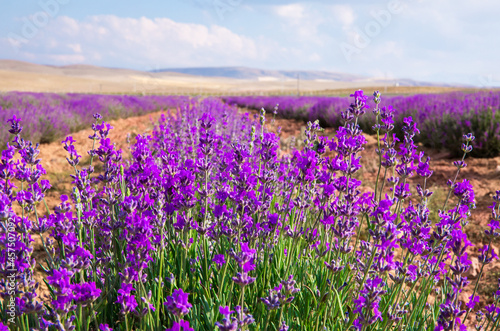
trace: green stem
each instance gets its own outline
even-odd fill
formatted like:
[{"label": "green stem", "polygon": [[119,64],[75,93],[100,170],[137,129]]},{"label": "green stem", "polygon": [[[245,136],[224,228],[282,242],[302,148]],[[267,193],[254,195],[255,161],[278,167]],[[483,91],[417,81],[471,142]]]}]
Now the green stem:
[{"label": "green stem", "polygon": [[83,316],[83,309],[81,305],[79,305],[78,307],[78,311],[79,321],[78,319],[79,330],[82,330],[82,326],[84,325]]},{"label": "green stem", "polygon": [[[417,298],[417,303],[420,302],[426,292],[425,297],[423,302],[426,302],[431,289],[432,289],[432,283],[433,282],[428,279],[432,278],[434,273],[436,269],[439,265],[444,254],[445,249],[445,245],[443,245],[439,256],[436,263],[434,265],[429,277],[427,278],[425,283],[422,287],[423,290],[421,292],[418,299]],[[412,318],[416,310],[414,306],[409,317],[409,321]],[[405,299],[405,303],[411,293],[411,290],[406,297]],[[402,323],[403,319],[402,319],[398,325],[398,326]],[[427,288],[428,284],[430,284],[430,289]]]},{"label": "green stem", "polygon": [[92,318],[94,321],[95,326],[96,330],[100,327],[99,326],[96,316],[96,312],[95,312],[93,303],[89,304],[91,305],[91,312]]},{"label": "green stem", "polygon": [[21,320],[22,328],[23,331],[28,331],[28,329],[26,327],[25,323],[24,316],[20,316],[19,319]]},{"label": "green stem", "polygon": [[[208,256],[208,242],[206,236],[203,237],[204,255],[204,263],[203,272],[206,284],[208,284],[210,283],[209,281],[210,273],[209,275]],[[207,285],[206,290],[207,297],[210,298],[210,293],[209,286]]]},{"label": "green stem", "polygon": [[[366,268],[364,272],[364,276],[362,281],[359,287],[358,292],[355,297],[357,297],[362,289],[366,280],[370,269],[374,259],[375,255],[375,246],[373,246],[369,262],[366,266]],[[355,318],[355,314],[351,314],[353,315],[350,317],[349,323],[346,329],[348,331],[354,322]]]},{"label": "green stem", "polygon": [[[479,282],[481,279],[484,267],[485,267],[486,263],[483,263],[479,273],[478,278],[476,282],[474,290],[471,297],[473,301],[473,299],[478,287],[479,283]],[[490,247],[493,237],[491,237],[488,246],[488,252],[486,252],[486,256],[485,259],[487,258],[489,254],[489,250],[491,250],[491,247]],[[467,318],[471,310],[472,309],[468,309],[466,314],[464,318],[463,317],[463,321],[466,321]]]},{"label": "green stem", "polygon": [[[377,128],[377,146],[379,153],[379,157],[378,170],[375,185],[374,195],[376,199],[377,194],[377,190],[379,179],[380,174],[381,170],[381,160],[380,141],[380,130],[381,129]],[[378,119],[379,115],[376,115],[376,124],[378,124]],[[377,105],[377,110],[378,108],[378,103]]]},{"label": "green stem", "polygon": [[266,317],[263,330],[266,331],[268,326],[269,318],[269,317],[272,312],[273,311],[268,311],[268,314],[267,312]]},{"label": "green stem", "polygon": [[492,331],[496,331],[498,330],[497,328],[500,321],[500,314],[497,314],[495,323],[492,329]]},{"label": "green stem", "polygon": [[228,265],[229,265],[229,262],[227,260],[226,263],[224,265],[223,273],[222,273],[220,281],[219,288],[218,298],[220,299],[222,295],[222,292],[225,281],[225,277]]},{"label": "green stem", "polygon": [[[383,190],[385,185],[385,181],[387,173],[388,168],[385,168],[384,174],[384,178],[382,182],[382,185],[380,191],[379,198],[378,200],[380,201],[382,197]],[[376,195],[375,198],[376,200]]]},{"label": "green stem", "polygon": [[160,327],[161,329],[160,320],[160,313],[161,307],[160,303],[161,299],[161,293],[162,287],[161,285],[163,281],[163,265],[164,255],[164,251],[163,248],[160,254],[160,268],[158,280],[157,298],[156,307],[156,325],[159,331]]},{"label": "green stem", "polygon": [[[458,167],[457,172],[448,192],[447,197],[442,208],[442,210],[445,210],[446,206],[451,195],[452,189],[453,191],[453,186],[455,183],[457,179],[460,172],[460,167],[459,169]],[[465,158],[467,153],[464,153],[462,158],[461,161],[464,161]],[[470,143],[467,143],[467,147],[469,144]]]},{"label": "green stem", "polygon": [[[245,290],[245,286],[242,286],[241,297],[240,303],[241,307],[240,320],[244,319],[243,318],[244,312],[244,298]],[[243,326],[242,330],[246,329],[245,328],[245,326]]]},{"label": "green stem", "polygon": [[49,216],[50,214],[50,210],[46,202],[45,197],[43,197],[42,200],[44,203],[46,210],[46,216]]},{"label": "green stem", "polygon": [[129,328],[128,317],[126,314],[124,317],[126,329],[126,331],[129,331]]}]

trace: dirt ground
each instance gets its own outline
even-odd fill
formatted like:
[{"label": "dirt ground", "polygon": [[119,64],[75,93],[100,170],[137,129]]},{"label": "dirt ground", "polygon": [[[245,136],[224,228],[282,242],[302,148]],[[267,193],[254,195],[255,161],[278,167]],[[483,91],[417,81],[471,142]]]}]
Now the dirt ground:
[{"label": "dirt ground", "polygon": [[[477,208],[473,211],[467,230],[468,238],[476,245],[471,250],[473,258],[473,263],[469,276],[472,282],[469,286],[470,290],[462,294],[463,300],[469,297],[476,282],[479,271],[480,265],[477,259],[478,251],[486,241],[484,231],[489,220],[490,211],[488,207],[492,202],[491,198],[495,191],[500,189],[500,157],[488,159],[478,159],[466,158],[468,166],[461,172],[458,179],[468,178],[475,190]],[[67,154],[59,141],[50,144],[40,145],[40,157],[47,172],[44,178],[49,179],[53,187],[47,194],[46,200],[51,210],[60,202],[59,198],[60,194],[69,194],[71,190],[70,177],[73,171],[66,161]],[[451,164],[454,160],[445,152],[422,148],[431,158],[431,169],[435,171],[426,186],[435,192],[430,204],[430,209],[437,210],[442,205],[447,193],[446,181],[455,176],[456,168]],[[128,146],[126,140],[129,133],[133,139],[137,134],[150,133],[153,127],[153,123],[157,121],[162,112],[157,112],[142,116],[116,120],[110,122],[114,129],[110,133],[111,140],[124,151],[124,156],[129,157]],[[368,143],[362,157],[363,167],[359,175],[366,190],[374,186],[377,168],[377,157],[375,153],[376,143],[375,137],[367,135]],[[296,141],[300,141],[305,127],[304,123],[292,120],[278,119],[272,124],[269,116],[267,122],[271,131],[275,131],[277,127],[281,127],[281,142],[283,150],[288,148],[291,137],[295,137]],[[497,280],[500,275],[500,265],[498,261],[486,266],[478,291],[482,298],[481,307],[491,301],[497,286]],[[86,138],[93,133],[91,128],[72,134],[78,151],[83,157],[81,162],[85,164],[89,159],[86,151],[92,147],[92,141]],[[36,237],[36,245],[35,256],[38,261],[44,261],[44,254],[40,239]],[[40,283],[43,297],[47,290],[42,280],[42,270],[38,266],[36,277]],[[498,239],[492,243],[495,250],[499,254],[500,243]],[[331,136],[335,133],[333,129],[328,129],[323,133]],[[433,212],[430,216],[436,221],[437,212]],[[469,322],[475,317],[470,313]],[[413,181],[413,192],[417,181]]]}]

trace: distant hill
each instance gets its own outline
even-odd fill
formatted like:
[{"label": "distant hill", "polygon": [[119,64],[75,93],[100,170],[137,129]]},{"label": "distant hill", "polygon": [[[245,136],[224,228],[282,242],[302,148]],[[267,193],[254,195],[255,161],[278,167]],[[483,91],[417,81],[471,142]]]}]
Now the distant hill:
[{"label": "distant hill", "polygon": [[58,75],[70,77],[78,77],[120,80],[129,77],[148,79],[159,79],[199,77],[201,78],[247,80],[259,82],[272,82],[295,81],[298,77],[302,81],[314,81],[320,83],[351,83],[363,85],[387,85],[410,86],[454,86],[447,84],[433,83],[417,81],[410,79],[386,79],[343,73],[325,71],[305,70],[272,70],[244,67],[203,67],[181,68],[170,68],[147,71],[117,68],[111,68],[80,64],[60,66],[35,64],[21,61],[0,59],[0,70],[8,71]]},{"label": "distant hill", "polygon": [[364,85],[369,84],[404,86],[456,86],[456,85],[418,81],[410,79],[394,79],[378,78],[351,74],[325,71],[307,70],[271,70],[243,67],[193,67],[189,68],[169,68],[154,70],[150,72],[158,74],[174,73],[205,77],[222,78],[262,81],[265,82],[295,80],[299,78],[306,81],[329,82],[360,83]]},{"label": "distant hill", "polygon": [[17,60],[0,59],[0,70],[16,72],[26,72],[40,74],[49,74],[74,77],[98,77],[102,78],[125,77],[133,76],[150,78],[163,77],[171,75],[182,76],[186,76],[176,73],[168,73],[168,72],[156,74],[152,72],[120,68],[110,68],[84,64],[66,65],[61,66],[36,64]]},{"label": "distant hill", "polygon": [[193,68],[170,68],[155,70],[152,72],[174,72],[198,76],[213,77],[219,77],[239,79],[258,80],[269,80],[273,79],[278,80],[297,79],[299,76],[301,80],[322,80],[341,81],[348,82],[366,78],[362,76],[342,73],[323,71],[293,70],[271,70],[243,67],[197,67]]},{"label": "distant hill", "polygon": [[[325,71],[303,70],[271,70],[243,67],[212,67],[172,68],[150,71],[145,71],[122,68],[112,68],[83,64],[65,65],[61,66],[53,65],[44,65],[14,60],[0,59],[0,91],[44,91],[98,93],[204,93],[218,93],[222,90],[226,93],[281,91],[280,93],[296,92],[300,85],[300,91],[322,91],[347,88],[351,89],[368,88],[407,87],[413,88],[430,87],[458,88],[463,86],[425,82],[409,79],[395,78],[391,79]],[[300,78],[300,84],[296,84],[297,78]]]}]

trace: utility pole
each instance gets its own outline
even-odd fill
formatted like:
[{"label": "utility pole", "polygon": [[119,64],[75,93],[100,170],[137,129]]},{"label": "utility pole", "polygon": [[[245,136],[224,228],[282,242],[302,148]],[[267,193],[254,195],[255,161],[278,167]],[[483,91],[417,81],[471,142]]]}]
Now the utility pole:
[{"label": "utility pole", "polygon": [[297,96],[300,96],[300,73],[298,73],[297,76]]}]

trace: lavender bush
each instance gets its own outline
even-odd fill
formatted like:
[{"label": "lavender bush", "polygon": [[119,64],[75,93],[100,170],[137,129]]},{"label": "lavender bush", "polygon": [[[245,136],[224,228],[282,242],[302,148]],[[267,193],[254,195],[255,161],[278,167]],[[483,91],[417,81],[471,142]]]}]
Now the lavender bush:
[{"label": "lavender bush", "polygon": [[190,97],[178,96],[139,96],[115,95],[67,94],[16,92],[0,94],[0,148],[4,149],[9,138],[7,130],[7,120],[15,115],[23,119],[23,130],[22,137],[34,142],[47,143],[54,141],[70,133],[89,127],[92,122],[93,113],[99,113],[107,120],[137,116],[151,112],[177,107],[189,101]]},{"label": "lavender bush", "polygon": [[[356,178],[365,139],[358,124],[367,110],[367,97],[357,90],[351,105],[340,114],[344,122],[333,138],[319,136],[319,123],[308,123],[303,149],[280,156],[278,135],[267,131],[265,111],[255,118],[237,115],[236,110],[212,98],[183,106],[174,114],[165,113],[151,136],[137,135],[130,160],[125,160],[107,136],[112,128],[97,113],[94,117],[90,166],[79,167],[80,156],[70,136],[63,141],[74,175],[72,196],[61,196],[61,204],[45,216],[37,210],[51,184],[42,178],[44,171],[38,155],[38,146],[21,138],[22,124],[16,117],[9,120],[13,140],[2,153],[0,169],[0,213],[2,250],[0,254],[2,330],[55,330],[445,330],[465,330],[464,319],[475,313],[478,330],[496,330],[500,322],[500,289],[483,309],[476,308],[479,279],[472,285],[465,275],[470,267],[469,248],[472,244],[464,231],[474,204],[474,191],[467,179],[457,180],[475,136],[464,135],[463,158],[455,163],[458,175],[450,183],[449,195],[437,219],[429,219],[430,179],[429,159],[413,144],[419,130],[411,117],[404,118],[402,142],[393,135],[393,108],[380,106],[380,94],[376,92],[373,129],[378,133],[379,170],[375,189],[361,193],[361,182]],[[493,198],[491,218],[480,260],[483,268],[497,257],[491,243],[500,236],[500,190]],[[38,294],[40,285],[34,278],[36,263],[41,263],[50,295],[44,305]],[[47,258],[41,262],[32,259],[34,237],[40,238]],[[469,299],[460,295],[467,286],[475,287]],[[408,178],[421,178],[421,183],[410,189]],[[102,173],[95,173],[95,162],[102,163]]]},{"label": "lavender bush", "polygon": [[[397,96],[387,97],[386,100],[394,109],[395,134],[402,140],[405,133],[401,130],[404,124],[404,119],[410,116],[419,123],[419,129],[421,134],[415,137],[415,142],[421,142],[425,145],[433,148],[446,149],[458,156],[462,153],[458,142],[464,134],[471,132],[475,135],[474,148],[471,156],[480,157],[492,157],[500,155],[500,92],[496,91],[487,92],[467,93],[456,92],[443,94],[431,94],[407,96]],[[245,97],[224,97],[227,103],[255,109],[265,108],[270,109],[279,103],[279,115],[283,117],[306,121],[312,121],[319,119],[321,125],[327,127],[338,127],[343,125],[343,120],[340,115],[342,110],[349,106],[349,99],[340,97],[301,97],[279,96],[273,97],[247,96]],[[371,129],[374,118],[371,113],[359,119],[358,123],[363,130],[368,133],[374,133]],[[374,103],[369,101],[370,106],[375,107]]]}]

